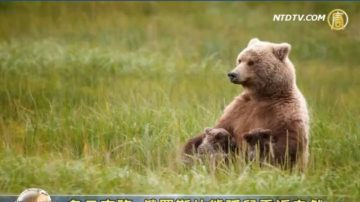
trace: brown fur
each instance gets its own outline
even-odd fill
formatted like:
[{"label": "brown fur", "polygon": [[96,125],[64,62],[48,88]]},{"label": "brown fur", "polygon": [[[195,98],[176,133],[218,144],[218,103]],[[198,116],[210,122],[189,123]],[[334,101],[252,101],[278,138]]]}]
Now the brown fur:
[{"label": "brown fur", "polygon": [[220,153],[227,154],[233,151],[235,151],[235,146],[236,144],[235,139],[229,132],[222,128],[207,128],[203,131],[205,132],[205,136],[202,142],[199,146],[198,149],[198,153],[203,154],[209,154]]},{"label": "brown fur", "polygon": [[258,128],[259,129],[254,129],[252,130],[248,133],[244,135],[244,138],[247,144],[246,145],[246,155],[247,161],[252,161],[258,158],[259,158],[261,164],[267,161],[271,163],[272,162],[274,161],[274,157],[273,146],[277,141],[277,139],[273,137],[272,138],[272,134],[271,130]]},{"label": "brown fur", "polygon": [[205,157],[209,157],[216,161],[224,161],[228,163],[229,155],[234,153],[237,149],[236,147],[236,143],[235,139],[229,132],[222,128],[206,128],[204,131],[204,136],[201,138],[196,147],[188,148],[189,153],[194,154],[192,158],[190,155],[187,159],[187,163],[193,162],[194,158],[201,157],[198,159],[203,160],[207,158]]},{"label": "brown fur", "polygon": [[[303,96],[296,86],[296,81],[295,70],[291,62],[288,57],[291,47],[289,44],[285,43],[278,44],[260,41],[257,39],[252,39],[244,50],[238,56],[236,64],[236,68],[232,71],[233,75],[229,75],[231,82],[242,85],[244,89],[243,93],[235,98],[225,109],[223,114],[215,125],[214,128],[223,128],[235,137],[240,150],[244,150],[244,136],[254,129],[258,128],[266,130],[271,130],[272,135],[277,141],[273,145],[274,162],[271,164],[280,165],[287,167],[291,167],[298,161],[303,169],[306,166],[308,154],[308,128],[309,120],[307,108],[305,100]],[[197,152],[196,150],[206,134],[202,133],[187,142],[184,148],[184,154],[191,155]]]}]

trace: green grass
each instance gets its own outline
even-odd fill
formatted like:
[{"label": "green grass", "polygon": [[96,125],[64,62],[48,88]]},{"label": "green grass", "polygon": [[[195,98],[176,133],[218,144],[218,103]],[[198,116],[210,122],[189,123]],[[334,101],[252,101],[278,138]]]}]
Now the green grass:
[{"label": "green grass", "polygon": [[[155,194],[177,193],[188,194],[245,194],[328,195],[332,201],[356,201],[360,196],[360,99],[359,60],[360,6],[349,3],[292,3],[288,5],[279,3],[244,3],[238,2],[216,3],[89,3],[0,3],[0,193],[17,194],[27,187],[40,187],[52,194],[81,194],[132,193]],[[200,164],[190,169],[182,167],[179,158],[180,150],[185,141],[215,123],[224,108],[243,89],[227,81],[226,72],[233,68],[236,55],[252,37],[277,42],[289,42],[292,46],[291,58],[297,69],[298,84],[308,101],[311,117],[311,136],[309,169],[305,176],[272,169],[262,169],[240,165],[212,172]],[[350,19],[348,27],[342,32],[332,32],[325,22],[272,22],[273,14],[286,13],[326,13],[335,8],[342,8],[348,12]]]}]

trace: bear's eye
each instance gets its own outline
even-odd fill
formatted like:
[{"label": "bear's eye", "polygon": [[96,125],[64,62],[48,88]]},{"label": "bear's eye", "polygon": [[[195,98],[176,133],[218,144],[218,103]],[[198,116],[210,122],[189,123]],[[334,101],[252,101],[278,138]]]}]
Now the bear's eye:
[{"label": "bear's eye", "polygon": [[250,66],[252,66],[254,63],[254,61],[250,60],[250,62],[249,60],[247,64]]},{"label": "bear's eye", "polygon": [[241,59],[239,59],[238,61],[239,65],[241,63]]}]

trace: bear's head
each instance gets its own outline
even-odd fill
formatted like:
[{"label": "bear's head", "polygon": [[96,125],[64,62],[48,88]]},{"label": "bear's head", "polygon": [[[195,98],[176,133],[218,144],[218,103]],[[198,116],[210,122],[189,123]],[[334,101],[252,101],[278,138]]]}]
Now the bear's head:
[{"label": "bear's head", "polygon": [[236,67],[230,72],[228,74],[230,81],[235,84],[240,84],[245,88],[257,93],[265,95],[270,95],[289,92],[295,86],[295,71],[293,65],[288,57],[291,49],[291,45],[287,43],[274,43],[263,41],[256,38],[250,40],[246,48],[239,53],[236,62]]},{"label": "bear's head", "polygon": [[205,136],[202,143],[201,144],[198,148],[198,152],[202,154],[208,153],[223,152],[227,153],[233,150],[234,150],[235,144],[235,140],[230,133],[226,130],[222,128],[205,128],[204,132]]}]

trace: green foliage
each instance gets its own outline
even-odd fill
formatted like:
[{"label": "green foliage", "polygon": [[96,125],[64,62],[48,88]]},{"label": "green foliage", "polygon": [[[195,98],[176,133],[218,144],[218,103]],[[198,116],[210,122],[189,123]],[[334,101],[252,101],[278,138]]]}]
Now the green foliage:
[{"label": "green foliage", "polygon": [[[0,3],[0,192],[18,194],[26,187],[40,187],[52,193],[63,194],[118,193],[267,194],[305,194],[327,195],[335,200],[354,201],[360,197],[360,155],[359,94],[360,90],[359,47],[359,27],[357,23],[359,7],[349,3],[331,5],[322,3],[249,3],[237,2],[180,3],[176,2],[148,3],[39,3]],[[229,83],[225,75],[233,67],[236,56],[252,37],[278,42],[288,42],[292,44],[291,58],[297,68],[298,84],[308,101],[312,119],[309,168],[306,175],[284,172],[274,168],[261,169],[256,165],[239,164],[213,171],[202,165],[186,168],[182,167],[179,157],[181,146],[187,139],[202,131],[204,127],[213,125],[225,106],[241,91],[241,87]],[[348,11],[350,22],[347,28],[340,32],[331,31],[326,22],[272,22],[273,14],[290,13],[316,13],[325,14],[338,7]]]}]

